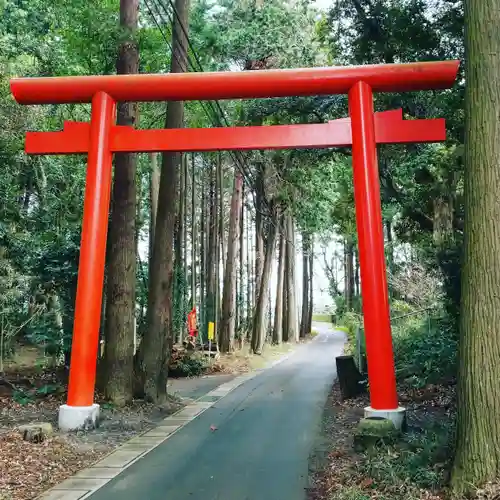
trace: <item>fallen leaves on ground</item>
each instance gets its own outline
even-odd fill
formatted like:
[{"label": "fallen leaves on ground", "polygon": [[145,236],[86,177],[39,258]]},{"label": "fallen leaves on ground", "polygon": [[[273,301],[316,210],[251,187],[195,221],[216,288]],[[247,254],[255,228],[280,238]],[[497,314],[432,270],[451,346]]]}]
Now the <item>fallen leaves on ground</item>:
[{"label": "fallen leaves on ground", "polygon": [[[166,404],[160,407],[141,401],[136,401],[132,404],[122,408],[116,408],[104,402],[101,406],[101,421],[98,429],[67,434],[58,434],[57,429],[53,437],[39,444],[31,443],[24,440],[16,428],[25,423],[50,422],[56,429],[58,408],[65,400],[66,385],[63,380],[58,382],[62,388],[55,394],[29,398],[22,404],[14,400],[12,390],[0,397],[0,500],[27,500],[36,498],[39,494],[69,477],[78,471],[91,465],[129,439],[152,428],[165,417],[181,409],[186,403],[170,395]],[[48,371],[42,373],[34,372],[22,377],[18,374],[10,375],[6,387],[10,389],[9,384],[14,385],[16,390],[21,387],[30,390],[44,386],[48,383],[55,383],[55,376]],[[97,402],[101,399],[96,393]]]},{"label": "fallen leaves on ground", "polygon": [[0,435],[0,499],[5,500],[26,500],[34,498],[41,492],[45,490],[70,476],[79,470],[93,463],[106,453],[105,448],[98,451],[92,449],[82,450],[59,435],[40,444],[35,444],[24,441],[21,435],[16,431],[11,431]]},{"label": "fallen leaves on ground", "polygon": [[[389,477],[383,481],[367,475],[367,455],[356,453],[353,447],[353,436],[355,427],[364,414],[363,408],[369,405],[368,395],[364,395],[348,400],[342,400],[339,389],[336,385],[330,394],[324,414],[323,434],[328,450],[318,467],[312,471],[308,500],[345,500],[349,499],[392,500],[400,499],[413,500],[441,500],[445,498],[443,491],[423,489],[411,484],[409,477],[406,481]],[[454,408],[454,387],[437,385],[418,390],[407,388],[400,391],[401,399],[409,411],[411,424],[417,428],[423,423],[433,419],[437,420],[453,416]],[[399,451],[387,449],[387,460],[399,461]]]}]

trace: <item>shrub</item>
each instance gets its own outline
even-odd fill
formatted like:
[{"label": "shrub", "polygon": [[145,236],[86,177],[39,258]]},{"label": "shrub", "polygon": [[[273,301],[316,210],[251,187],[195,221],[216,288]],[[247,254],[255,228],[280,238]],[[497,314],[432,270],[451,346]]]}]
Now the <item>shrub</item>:
[{"label": "shrub", "polygon": [[202,357],[194,353],[189,353],[177,359],[169,368],[169,375],[175,377],[182,377],[199,376],[203,374],[208,365],[206,360]]},{"label": "shrub", "polygon": [[[417,315],[407,316],[392,321],[393,346],[394,350],[397,377],[399,381],[405,381],[416,387],[423,387],[428,384],[438,382],[444,378],[450,378],[454,376],[456,368],[458,338],[454,320],[450,321],[447,315],[443,317],[436,317],[430,316],[427,310]],[[362,318],[354,313],[346,313],[342,319],[342,324],[346,326],[349,343],[347,353],[358,353],[356,334],[357,325],[361,325]],[[397,302],[393,308],[404,314],[408,314],[407,307],[401,302]],[[363,330],[361,330],[361,351],[362,357],[366,355]]]},{"label": "shrub", "polygon": [[397,375],[399,379],[403,379],[410,382],[414,385],[420,387],[430,383],[435,383],[444,378],[452,377],[455,373],[456,367],[458,337],[455,329],[449,325],[446,319],[431,319],[431,321],[410,322],[396,331],[394,337],[394,349]]}]

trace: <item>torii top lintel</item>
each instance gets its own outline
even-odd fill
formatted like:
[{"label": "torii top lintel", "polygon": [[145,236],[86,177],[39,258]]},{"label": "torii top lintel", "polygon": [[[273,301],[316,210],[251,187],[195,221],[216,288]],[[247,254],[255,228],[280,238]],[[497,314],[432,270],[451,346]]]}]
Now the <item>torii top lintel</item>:
[{"label": "torii top lintel", "polygon": [[131,101],[140,102],[153,101],[235,99],[344,94],[357,82],[363,81],[369,85],[373,92],[400,92],[450,88],[455,81],[460,61],[445,61],[398,64],[257,71],[168,74],[156,74],[22,78],[11,80],[11,91],[18,103],[25,104],[89,103],[98,91],[106,92],[116,101]]}]

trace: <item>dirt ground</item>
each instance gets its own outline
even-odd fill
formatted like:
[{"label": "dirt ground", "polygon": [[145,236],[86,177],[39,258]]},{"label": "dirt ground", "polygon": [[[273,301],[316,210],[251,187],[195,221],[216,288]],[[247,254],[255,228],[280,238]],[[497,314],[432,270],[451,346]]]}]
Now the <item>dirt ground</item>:
[{"label": "dirt ground", "polygon": [[[359,453],[354,450],[353,437],[356,425],[363,416],[363,408],[370,405],[367,394],[348,401],[342,401],[339,389],[336,384],[333,388],[324,411],[322,427],[311,461],[310,479],[311,487],[308,493],[308,500],[368,500],[372,499],[387,500],[440,500],[446,498],[442,484],[445,484],[449,463],[447,457],[449,451],[447,447],[433,444],[429,452],[420,442],[435,426],[445,422],[450,423],[454,418],[454,391],[440,386],[430,387],[420,391],[401,391],[401,399],[408,411],[408,430],[401,444],[391,448],[385,448],[373,454]],[[419,473],[419,467],[433,467],[432,476],[435,480],[433,487],[425,488],[417,481],[413,481]],[[428,464],[421,463],[418,457],[424,453],[432,453]],[[407,463],[413,465],[414,469],[405,470]],[[446,435],[442,439],[447,443]]]},{"label": "dirt ground", "polygon": [[[170,396],[168,404],[161,408],[139,401],[124,408],[114,408],[96,394],[96,400],[101,406],[101,420],[98,429],[66,434],[57,432],[58,407],[66,401],[66,373],[41,368],[40,353],[35,349],[24,349],[4,365],[5,371],[0,377],[0,500],[26,500],[36,498],[39,494],[84,468],[88,467],[128,440],[155,427],[161,420],[241,373],[263,368],[293,350],[292,346],[285,345],[277,347],[268,346],[261,356],[251,356],[247,347],[235,353],[220,356],[209,368],[206,375],[199,377],[169,379],[168,390]],[[42,443],[25,442],[18,430],[19,425],[46,422],[52,424],[54,433]]]},{"label": "dirt ground", "polygon": [[[167,405],[161,408],[138,401],[125,408],[116,409],[101,401],[101,420],[98,429],[66,434],[57,431],[57,415],[59,406],[65,402],[65,386],[60,384],[57,374],[49,371],[30,371],[26,367],[18,374],[5,374],[0,385],[0,500],[25,500],[34,498],[43,491],[69,477],[81,469],[91,465],[129,439],[152,428],[166,416],[179,410],[185,403],[182,399],[172,396]],[[37,423],[46,422],[52,424],[54,431],[52,435],[42,443],[34,443],[25,441],[17,429],[20,425]],[[59,388],[54,394],[46,395],[45,390],[55,387]],[[12,393],[12,388],[7,385],[12,384],[16,389]]]},{"label": "dirt ground", "polygon": [[[454,382],[443,385],[431,385],[423,389],[400,388],[400,400],[407,409],[408,428],[398,444],[370,452],[358,453],[353,448],[353,436],[356,425],[363,416],[363,408],[369,405],[368,395],[342,402],[338,385],[333,387],[324,411],[322,426],[310,463],[310,487],[307,500],[448,500],[450,496],[446,488],[448,482],[452,453],[452,442],[456,409]],[[500,500],[500,484],[491,484],[476,492],[475,500]]]}]

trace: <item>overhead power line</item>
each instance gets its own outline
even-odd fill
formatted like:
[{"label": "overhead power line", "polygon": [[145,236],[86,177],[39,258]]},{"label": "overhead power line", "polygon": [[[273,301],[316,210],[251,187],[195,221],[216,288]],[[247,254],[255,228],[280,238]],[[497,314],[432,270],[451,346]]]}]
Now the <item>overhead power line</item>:
[{"label": "overhead power line", "polygon": [[[178,40],[180,51],[188,64],[194,72],[205,72],[202,64],[190,39],[186,29],[173,2],[169,0],[172,10],[170,13],[161,1],[159,0],[154,5],[158,13],[163,20],[158,8],[158,3],[166,15],[167,15],[172,26],[175,26],[173,13],[177,19],[177,23],[181,28],[188,45],[187,47],[182,44],[181,40]],[[213,126],[219,127],[224,126],[222,122],[224,122],[225,126],[230,126],[223,109],[218,101],[210,102],[212,101],[198,101],[207,117]],[[238,169],[242,174],[244,179],[249,187],[252,187],[252,178],[246,158],[242,154],[236,155],[230,150],[229,153]],[[183,67],[183,63],[180,60],[170,41],[158,21],[148,0],[144,0],[147,9],[154,23],[160,32],[172,55],[176,60],[179,66]],[[189,49],[192,53],[196,63],[190,58]],[[172,34],[172,28],[169,33]]]}]

